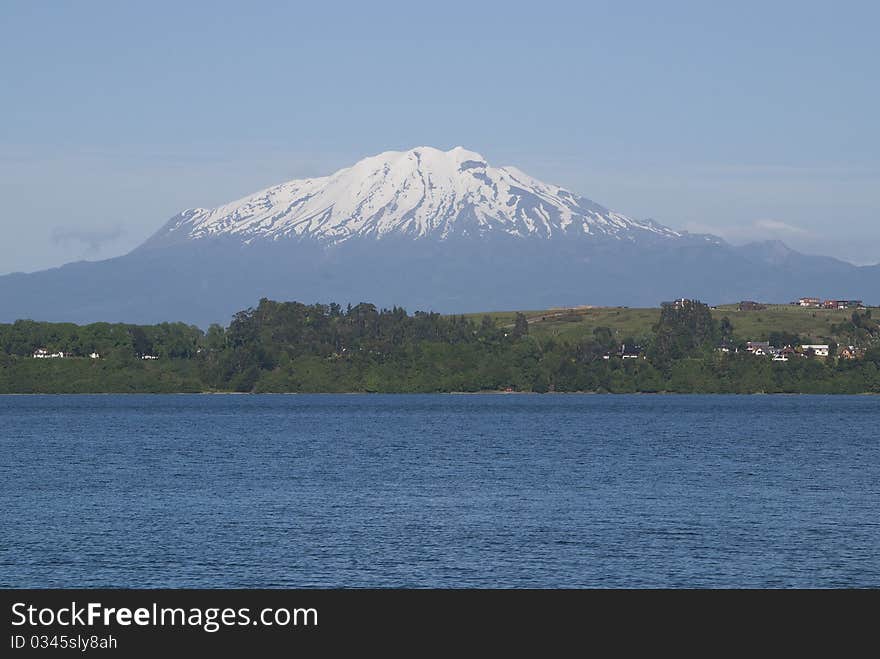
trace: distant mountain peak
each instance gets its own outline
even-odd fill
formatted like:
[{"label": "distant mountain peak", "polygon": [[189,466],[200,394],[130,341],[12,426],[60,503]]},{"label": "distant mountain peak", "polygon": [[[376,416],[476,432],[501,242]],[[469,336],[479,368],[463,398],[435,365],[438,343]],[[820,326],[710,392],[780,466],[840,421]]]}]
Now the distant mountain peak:
[{"label": "distant mountain peak", "polygon": [[741,300],[784,302],[806,295],[880,301],[880,266],[858,267],[829,258],[801,255],[776,242],[736,247],[714,236],[673,231],[652,220],[632,220],[560,187],[544,183],[513,167],[494,167],[480,154],[460,146],[446,151],[424,146],[408,150],[379,153],[329,175],[280,184],[214,209],[189,209],[179,214],[142,247],[126,255],[104,261],[77,263],[41,272],[0,277],[0,323],[22,318],[81,322],[114,321],[145,323],[180,321],[207,326],[216,322],[227,323],[232,314],[262,298],[356,304],[368,300],[379,306],[461,313],[556,307],[618,305],[651,307],[666,299],[693,298],[716,304]]},{"label": "distant mountain peak", "polygon": [[363,159],[328,176],[293,180],[266,189],[214,209],[190,208],[171,219],[145,246],[159,246],[204,239],[233,239],[241,242],[293,240],[312,240],[331,245],[357,238],[385,238],[390,236],[442,240],[457,236],[472,238],[499,234],[522,238],[556,238],[568,236],[592,236],[633,241],[644,235],[653,238],[679,238],[683,235],[653,221],[640,221],[612,211],[563,188],[537,180],[514,167],[492,167],[481,154],[458,145],[446,152],[426,145],[404,151],[388,151]]}]

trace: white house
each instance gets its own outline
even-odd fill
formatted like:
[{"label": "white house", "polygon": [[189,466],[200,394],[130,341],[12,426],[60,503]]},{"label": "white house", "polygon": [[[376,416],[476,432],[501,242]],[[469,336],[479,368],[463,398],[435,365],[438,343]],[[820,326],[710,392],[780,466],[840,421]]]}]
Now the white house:
[{"label": "white house", "polygon": [[825,344],[810,344],[808,345],[802,345],[801,348],[804,352],[812,351],[815,356],[820,357],[829,357],[829,345]]},{"label": "white house", "polygon": [[41,348],[36,350],[33,354],[33,358],[38,359],[60,358],[64,358],[65,354],[62,350],[54,353],[49,353],[47,349]]},{"label": "white house", "polygon": [[771,352],[771,348],[769,342],[758,342],[748,341],[745,349],[750,353],[756,356],[768,356]]},{"label": "white house", "polygon": [[100,354],[96,352],[93,352],[89,354],[89,357],[92,359],[100,359]]},{"label": "white house", "polygon": [[142,356],[142,360],[157,360],[160,358],[159,357],[155,355],[146,354]]}]

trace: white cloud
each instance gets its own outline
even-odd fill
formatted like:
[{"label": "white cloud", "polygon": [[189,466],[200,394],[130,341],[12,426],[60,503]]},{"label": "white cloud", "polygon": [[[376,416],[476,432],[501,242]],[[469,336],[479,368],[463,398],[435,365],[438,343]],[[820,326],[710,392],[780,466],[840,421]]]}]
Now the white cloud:
[{"label": "white cloud", "polygon": [[789,237],[808,238],[813,236],[812,232],[802,227],[774,219],[759,219],[745,224],[720,226],[697,222],[688,222],[684,228],[691,233],[708,233],[717,235],[732,243],[748,242]]},{"label": "white cloud", "polygon": [[73,228],[55,227],[52,232],[51,239],[53,243],[66,247],[72,244],[77,244],[85,248],[85,256],[97,256],[105,246],[115,243],[126,233],[121,225],[108,228]]},{"label": "white cloud", "polygon": [[754,228],[775,233],[801,235],[809,234],[810,232],[805,229],[781,221],[769,219],[756,220],[753,224]]}]

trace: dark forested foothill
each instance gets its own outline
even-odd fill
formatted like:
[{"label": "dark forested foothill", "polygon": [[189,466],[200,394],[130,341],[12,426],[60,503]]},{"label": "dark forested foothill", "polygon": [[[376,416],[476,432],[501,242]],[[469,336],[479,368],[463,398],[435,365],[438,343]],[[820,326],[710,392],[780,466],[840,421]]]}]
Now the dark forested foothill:
[{"label": "dark forested foothill", "polygon": [[[240,392],[454,392],[459,391],[757,393],[880,393],[880,329],[869,313],[854,312],[850,320],[833,328],[837,335],[858,347],[858,358],[799,356],[781,363],[749,354],[729,317],[716,322],[705,304],[687,299],[663,305],[649,336],[621,336],[607,327],[596,327],[586,335],[565,339],[531,333],[527,316],[518,313],[509,326],[487,316],[475,319],[420,312],[409,314],[401,308],[379,309],[369,303],[350,306],[274,302],[263,298],[257,307],[237,313],[228,327],[213,325],[206,331],[177,322],[146,326],[100,323],[85,326],[24,320],[0,326],[0,393],[157,392],[235,391]],[[771,336],[772,345],[789,345],[802,340],[794,333],[776,331]]]}]

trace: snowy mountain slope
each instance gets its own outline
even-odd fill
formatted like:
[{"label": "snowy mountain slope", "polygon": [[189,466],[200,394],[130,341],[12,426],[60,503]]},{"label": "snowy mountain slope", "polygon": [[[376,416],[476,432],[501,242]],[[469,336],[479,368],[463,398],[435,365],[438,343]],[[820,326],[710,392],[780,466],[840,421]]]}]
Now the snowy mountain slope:
[{"label": "snowy mountain slope", "polygon": [[80,262],[41,272],[0,276],[0,323],[23,318],[78,322],[111,321],[140,322],[185,321],[206,327],[212,322],[228,323],[232,314],[266,297],[281,300],[376,304],[453,313],[579,305],[655,306],[663,300],[692,296],[713,304],[748,299],[784,303],[804,295],[880,302],[880,266],[859,267],[830,258],[803,255],[774,242],[735,247],[714,236],[677,232],[649,220],[633,220],[556,186],[542,183],[511,167],[493,168],[478,154],[459,148],[446,152],[424,147],[404,152],[386,152],[325,177],[287,182],[213,210],[191,209],[171,219],[154,237],[129,254],[99,262]]},{"label": "snowy mountain slope", "polygon": [[391,236],[444,240],[455,236],[468,237],[501,234],[517,237],[551,238],[576,234],[636,241],[639,236],[677,239],[683,235],[652,221],[638,221],[610,210],[559,187],[539,181],[512,167],[492,168],[480,154],[458,147],[446,152],[429,147],[419,147],[405,152],[389,151],[362,160],[327,177],[289,181],[214,209],[189,209],[172,218],[145,246],[165,246],[195,239],[230,237],[243,242],[290,239],[312,239],[331,246],[358,237],[385,238]]}]

